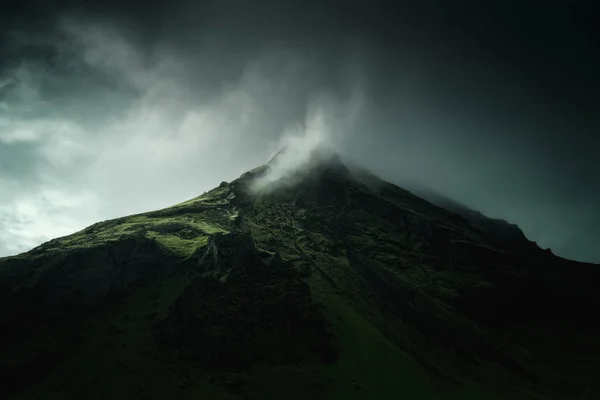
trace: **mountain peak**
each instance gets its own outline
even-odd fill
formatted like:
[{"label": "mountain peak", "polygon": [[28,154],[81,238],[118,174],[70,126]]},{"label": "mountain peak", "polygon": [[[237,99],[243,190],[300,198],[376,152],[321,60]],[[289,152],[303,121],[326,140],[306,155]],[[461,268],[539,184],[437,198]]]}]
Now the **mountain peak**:
[{"label": "mountain peak", "polygon": [[[350,171],[343,161],[341,156],[332,148],[328,146],[321,146],[306,150],[308,149],[287,146],[281,149],[272,157],[266,165],[250,174],[255,176],[254,185],[257,190],[268,189],[283,186],[289,187],[304,182],[326,179],[343,179],[349,175]],[[244,173],[243,177],[248,175]]]},{"label": "mountain peak", "polygon": [[279,150],[269,161],[267,165],[274,167],[284,166],[291,163],[297,169],[307,168],[308,169],[315,166],[322,167],[326,165],[330,167],[334,166],[339,167],[345,167],[342,158],[336,150],[329,146],[323,145],[308,150],[294,147],[286,146]]}]

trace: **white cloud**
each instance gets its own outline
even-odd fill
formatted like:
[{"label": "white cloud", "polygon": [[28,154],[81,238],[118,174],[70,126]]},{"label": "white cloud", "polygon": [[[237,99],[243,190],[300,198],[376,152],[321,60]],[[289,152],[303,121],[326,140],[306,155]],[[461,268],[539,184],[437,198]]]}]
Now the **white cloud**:
[{"label": "white cloud", "polygon": [[97,204],[97,199],[90,193],[71,192],[54,188],[46,188],[35,193],[28,193],[15,196],[10,203],[0,206],[0,251],[5,251],[9,254],[25,251],[51,238],[63,236],[72,233],[81,228],[83,224],[90,224],[99,218],[95,211]]},{"label": "white cloud", "polygon": [[335,152],[340,149],[343,142],[347,142],[354,133],[353,126],[356,122],[364,106],[364,100],[362,92],[356,88],[349,99],[342,101],[330,95],[321,94],[314,96],[309,106],[304,123],[291,126],[282,136],[277,145],[277,155],[272,161],[267,173],[257,178],[253,184],[254,190],[263,190],[281,184],[294,184],[294,175],[311,166],[312,162],[320,160],[314,157],[316,152]]}]

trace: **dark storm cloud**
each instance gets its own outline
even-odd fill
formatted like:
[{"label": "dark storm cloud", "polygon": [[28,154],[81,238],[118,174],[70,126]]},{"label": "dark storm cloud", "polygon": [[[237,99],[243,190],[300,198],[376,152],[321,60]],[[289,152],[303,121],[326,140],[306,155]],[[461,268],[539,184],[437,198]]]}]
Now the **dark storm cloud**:
[{"label": "dark storm cloud", "polygon": [[[20,2],[0,20],[6,39],[1,43],[3,76],[0,154],[5,215],[22,215],[25,221],[76,221],[59,231],[8,221],[0,242],[26,237],[23,248],[46,236],[60,234],[100,219],[167,205],[192,196],[265,161],[284,142],[305,149],[330,143],[350,157],[389,179],[402,184],[423,183],[489,215],[518,223],[529,237],[565,256],[600,262],[600,221],[599,104],[597,99],[600,62],[591,33],[593,13],[570,6],[540,2],[457,2],[249,1],[85,2],[74,1]],[[60,207],[46,220],[41,193]]]}]

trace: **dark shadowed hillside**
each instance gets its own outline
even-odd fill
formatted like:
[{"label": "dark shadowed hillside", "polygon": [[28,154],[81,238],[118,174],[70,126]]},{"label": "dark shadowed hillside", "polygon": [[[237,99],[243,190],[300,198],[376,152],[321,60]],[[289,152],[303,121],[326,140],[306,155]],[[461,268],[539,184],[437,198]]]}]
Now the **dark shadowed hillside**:
[{"label": "dark shadowed hillside", "polygon": [[490,219],[460,206],[426,200],[359,169],[347,167],[338,157],[320,154],[309,168],[286,178],[289,184],[272,183],[256,192],[254,182],[276,167],[270,164],[255,169],[196,198],[162,210],[97,223],[73,235],[53,240],[21,255],[0,259],[0,397],[19,399],[193,398],[228,399],[302,398],[377,399],[393,398],[450,399],[597,399],[600,344],[595,319],[600,273],[598,266],[561,259],[531,243],[515,225]]}]

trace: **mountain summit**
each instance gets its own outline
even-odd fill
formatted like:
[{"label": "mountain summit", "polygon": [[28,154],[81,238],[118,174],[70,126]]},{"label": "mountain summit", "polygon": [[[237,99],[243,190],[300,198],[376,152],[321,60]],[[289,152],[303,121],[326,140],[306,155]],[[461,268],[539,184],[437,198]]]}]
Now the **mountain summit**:
[{"label": "mountain summit", "polygon": [[255,190],[261,191],[278,189],[283,186],[289,187],[309,181],[314,181],[323,178],[327,175],[341,177],[348,174],[349,170],[343,162],[340,156],[332,149],[327,146],[320,146],[311,150],[300,148],[286,147],[277,152],[270,160],[267,165],[254,171],[261,172],[255,178],[252,185]]},{"label": "mountain summit", "polygon": [[566,399],[599,397],[596,375],[600,345],[592,307],[598,303],[599,266],[560,259],[527,239],[516,226],[487,218],[471,210],[428,201],[356,167],[348,166],[332,152],[311,153],[308,160],[286,149],[268,163],[189,201],[161,210],[100,222],[72,235],[52,240],[24,254],[0,260],[0,397],[17,399],[156,398],[263,399],[267,398],[380,399],[403,397],[429,399]]}]

